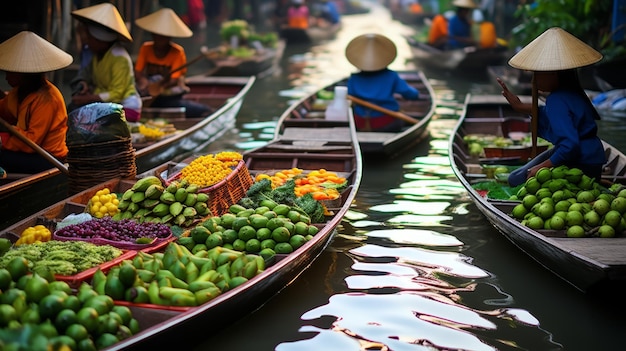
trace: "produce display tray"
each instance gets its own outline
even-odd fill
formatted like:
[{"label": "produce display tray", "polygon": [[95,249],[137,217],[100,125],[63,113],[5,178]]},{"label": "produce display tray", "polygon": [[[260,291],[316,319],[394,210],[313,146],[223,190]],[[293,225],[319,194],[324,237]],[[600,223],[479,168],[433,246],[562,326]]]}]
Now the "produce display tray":
[{"label": "produce display tray", "polygon": [[92,278],[96,271],[100,269],[105,272],[111,268],[119,264],[125,260],[134,258],[138,251],[130,250],[125,250],[122,254],[113,260],[105,262],[99,265],[78,273],[70,276],[66,275],[55,275],[55,279],[59,281],[63,281],[69,284],[73,288],[78,288],[82,282],[87,281]]},{"label": "produce display tray", "polygon": [[175,238],[171,233],[168,237],[162,238],[156,238],[152,243],[146,244],[140,244],[128,242],[124,242],[116,241],[111,240],[102,238],[72,238],[60,236],[53,232],[52,238],[53,240],[64,241],[82,241],[92,243],[98,245],[109,245],[120,249],[127,250],[140,250],[145,252],[147,250],[156,250],[155,247],[162,247],[161,245],[175,240]]}]

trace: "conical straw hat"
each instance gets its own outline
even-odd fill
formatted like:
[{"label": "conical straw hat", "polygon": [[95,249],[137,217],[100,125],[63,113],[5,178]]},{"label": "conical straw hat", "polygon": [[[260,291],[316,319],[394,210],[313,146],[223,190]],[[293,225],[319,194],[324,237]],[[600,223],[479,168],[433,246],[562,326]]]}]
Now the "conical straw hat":
[{"label": "conical straw hat", "polygon": [[357,68],[363,71],[375,71],[380,70],[388,66],[396,58],[397,52],[395,44],[385,36],[371,33],[361,35],[353,39],[346,47],[345,54],[348,61]]},{"label": "conical straw hat", "polygon": [[472,0],[456,0],[452,2],[452,6],[464,8],[474,9],[478,7]]},{"label": "conical straw hat", "polygon": [[146,16],[136,19],[135,24],[145,30],[152,33],[170,37],[176,37],[181,38],[190,37],[194,34],[189,28],[171,8],[163,8],[155,12]]},{"label": "conical straw hat", "polygon": [[534,71],[554,71],[571,69],[586,66],[597,62],[601,60],[603,55],[563,29],[558,27],[554,27],[547,30],[531,42],[521,50],[508,61],[509,65],[518,69]]},{"label": "conical straw hat", "polygon": [[59,69],[69,66],[73,61],[72,56],[36,34],[29,31],[22,31],[0,44],[0,69],[5,71],[25,73],[36,73],[53,71]]},{"label": "conical straw hat", "polygon": [[102,3],[100,4],[72,11],[72,15],[79,20],[96,23],[108,28],[119,34],[122,38],[128,41],[132,41],[132,37],[128,30],[124,21],[116,7],[110,3]]}]

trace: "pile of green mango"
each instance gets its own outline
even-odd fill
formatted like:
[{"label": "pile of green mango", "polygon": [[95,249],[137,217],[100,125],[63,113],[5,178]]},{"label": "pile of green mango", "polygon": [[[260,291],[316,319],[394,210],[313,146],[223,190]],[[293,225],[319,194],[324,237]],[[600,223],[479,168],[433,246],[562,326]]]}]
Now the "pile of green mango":
[{"label": "pile of green mango", "polygon": [[137,181],[131,188],[124,192],[118,205],[119,212],[113,216],[113,219],[134,219],[141,223],[145,221],[189,227],[198,219],[210,215],[209,202],[209,194],[199,192],[199,187],[193,184],[189,184],[185,181],[175,181],[165,186],[157,176],[148,176]]},{"label": "pile of green mango", "polygon": [[227,291],[247,282],[265,269],[265,260],[257,255],[250,255],[220,247],[193,253],[183,246],[172,241],[163,252],[148,253],[140,251],[132,260],[125,260],[105,273],[99,269],[94,275],[91,284],[96,292],[110,296],[115,300],[121,300],[137,303],[146,303],[167,306],[192,307],[200,305]]},{"label": "pile of green mango", "polygon": [[194,252],[221,247],[247,253],[258,254],[270,261],[277,254],[289,254],[303,245],[315,235],[319,229],[311,223],[310,218],[290,206],[283,204],[278,204],[272,200],[266,199],[261,202],[259,207],[247,209],[240,205],[234,204],[229,207],[229,211],[221,216],[210,217],[191,229],[189,235],[178,238],[178,243],[187,247],[190,251]]}]

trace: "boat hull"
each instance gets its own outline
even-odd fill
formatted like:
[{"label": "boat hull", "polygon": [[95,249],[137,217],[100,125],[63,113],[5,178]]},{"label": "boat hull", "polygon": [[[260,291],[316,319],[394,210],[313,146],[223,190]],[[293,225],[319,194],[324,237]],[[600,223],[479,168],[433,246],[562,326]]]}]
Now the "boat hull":
[{"label": "boat hull", "polygon": [[[449,155],[453,171],[461,183],[466,189],[472,201],[495,228],[506,238],[535,261],[577,289],[587,292],[613,285],[621,285],[626,283],[626,237],[604,238],[568,238],[563,231],[545,230],[534,230],[526,227],[509,215],[518,201],[489,199],[472,188],[473,181],[481,178],[470,169],[476,168],[476,160],[471,160],[464,151],[463,136],[467,133],[478,133],[488,131],[499,130],[504,122],[510,118],[520,118],[515,116],[504,99],[498,95],[467,97],[465,109],[450,139]],[[605,167],[606,171],[602,178],[606,181],[624,183],[626,170],[626,156],[605,142],[604,146],[608,161]]]},{"label": "boat hull", "polygon": [[414,59],[418,65],[432,68],[449,70],[468,71],[479,69],[483,71],[489,66],[494,66],[503,65],[507,58],[508,50],[506,47],[502,47],[479,49],[475,47],[469,47],[461,49],[447,50],[440,50],[423,43],[417,41],[410,37],[406,37],[408,42]]},{"label": "boat hull", "polygon": [[[181,159],[187,156],[196,149],[205,146],[225,133],[228,129],[233,127],[245,96],[255,81],[255,77],[226,77],[208,78],[203,76],[191,77],[188,84],[192,90],[188,98],[207,103],[212,106],[218,107],[215,112],[205,118],[184,118],[174,121],[183,131],[160,141],[143,146],[136,151],[135,158],[138,173],[144,172],[177,157]],[[57,169],[53,168],[47,171],[31,175],[0,185],[0,228],[5,228],[28,215],[67,197],[70,193],[67,176]],[[225,84],[226,88],[222,95],[216,94],[209,100],[208,97],[218,84]],[[212,99],[223,101],[218,105]]]}]

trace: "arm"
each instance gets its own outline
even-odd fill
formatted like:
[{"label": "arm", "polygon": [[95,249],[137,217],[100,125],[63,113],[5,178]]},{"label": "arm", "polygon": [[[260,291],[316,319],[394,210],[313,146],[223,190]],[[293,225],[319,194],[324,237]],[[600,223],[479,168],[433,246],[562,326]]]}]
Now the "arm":
[{"label": "arm", "polygon": [[526,103],[522,103],[518,96],[511,92],[506,85],[500,78],[496,78],[497,82],[502,88],[502,94],[514,110],[522,113],[529,114],[531,113],[531,104]]}]

